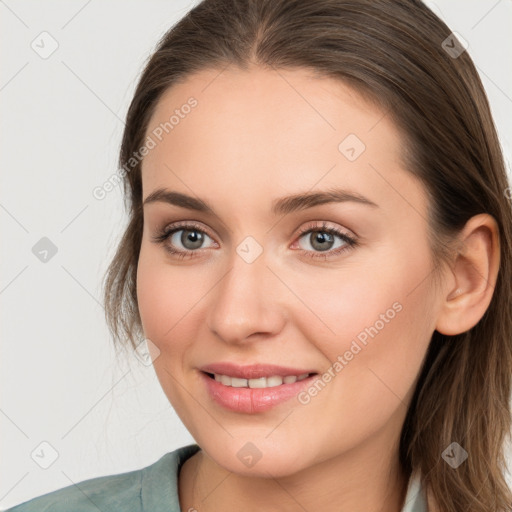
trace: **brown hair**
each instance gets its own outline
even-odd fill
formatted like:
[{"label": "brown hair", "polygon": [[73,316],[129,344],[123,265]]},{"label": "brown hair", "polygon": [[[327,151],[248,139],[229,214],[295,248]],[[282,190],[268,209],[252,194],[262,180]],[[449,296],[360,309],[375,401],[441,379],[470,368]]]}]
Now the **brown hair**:
[{"label": "brown hair", "polygon": [[[208,68],[221,70],[230,64],[246,70],[251,65],[277,68],[307,68],[322,76],[337,78],[384,107],[404,135],[404,154],[409,170],[423,182],[429,198],[429,235],[435,269],[450,261],[457,234],[471,217],[482,212],[492,215],[500,228],[500,269],[490,305],[481,320],[471,330],[452,337],[434,331],[402,430],[399,452],[400,462],[407,475],[418,469],[430,499],[444,512],[482,512],[511,510],[512,497],[505,478],[504,443],[511,430],[510,402],[512,358],[512,210],[507,196],[508,185],[503,158],[484,89],[468,52],[455,55],[447,51],[458,43],[450,38],[451,30],[419,0],[203,0],[165,34],[144,69],[130,105],[120,153],[120,164],[124,169],[136,151],[143,145],[149,120],[162,94],[170,87],[194,73]],[[138,160],[126,174],[123,183],[130,220],[105,276],[105,315],[116,345],[129,341],[133,348],[143,337],[136,292],[136,275],[143,228],[141,165]],[[470,454],[467,460],[454,470],[440,455],[453,442],[457,442]]]}]

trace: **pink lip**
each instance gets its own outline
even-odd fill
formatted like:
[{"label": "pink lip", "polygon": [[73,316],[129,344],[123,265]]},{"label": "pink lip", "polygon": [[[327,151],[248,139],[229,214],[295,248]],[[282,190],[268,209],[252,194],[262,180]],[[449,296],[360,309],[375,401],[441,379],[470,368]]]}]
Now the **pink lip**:
[{"label": "pink lip", "polygon": [[[205,383],[208,392],[211,398],[218,404],[232,411],[243,413],[252,414],[266,411],[298,395],[301,390],[310,385],[317,376],[316,374],[297,382],[266,388],[247,388],[227,386],[208,376],[206,372],[200,371],[200,377]],[[232,376],[238,376],[224,370],[224,372],[216,371],[207,373],[220,373]],[[284,375],[278,372],[274,373],[276,367],[273,367],[271,372],[264,375]],[[298,375],[312,372],[300,371],[292,375]]]}]

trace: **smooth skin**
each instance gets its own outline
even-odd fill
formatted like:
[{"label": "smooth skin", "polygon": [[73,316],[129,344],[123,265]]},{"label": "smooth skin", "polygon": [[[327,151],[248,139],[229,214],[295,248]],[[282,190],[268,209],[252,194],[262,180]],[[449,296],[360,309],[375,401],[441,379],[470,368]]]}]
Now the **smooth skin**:
[{"label": "smooth skin", "polygon": [[[245,71],[234,69],[200,71],[166,91],[149,122],[148,135],[193,96],[199,102],[146,156],[142,165],[143,199],[160,186],[201,199],[213,207],[214,215],[160,202],[146,203],[137,278],[138,302],[145,335],[159,350],[153,364],[164,393],[202,450],[185,462],[179,474],[179,496],[182,511],[192,508],[202,512],[277,511],[400,512],[408,480],[398,465],[398,438],[433,330],[452,335],[468,330],[478,322],[490,303],[499,266],[498,230],[493,217],[483,214],[470,219],[460,237],[466,248],[445,271],[442,287],[432,286],[432,260],[427,239],[427,197],[423,186],[405,167],[400,157],[404,139],[387,114],[340,81],[312,75],[310,71],[265,69],[254,66]],[[307,405],[292,399],[263,413],[245,414],[226,410],[210,399],[197,368],[222,360],[240,364],[271,363],[325,372],[361,332],[372,325],[397,301],[402,308]],[[353,202],[326,203],[283,215],[272,215],[271,205],[279,198],[300,193],[324,191],[334,187],[352,191],[376,203],[377,207]],[[151,241],[158,231],[179,221],[192,221],[205,232],[201,247],[181,243],[181,230],[160,244]],[[314,241],[324,223],[358,240],[353,248],[335,234],[324,251]],[[367,148],[352,162],[337,147],[351,133]],[[236,249],[250,235],[264,251],[251,263],[245,262]],[[251,468],[242,463],[236,453],[249,441],[263,454]],[[166,245],[193,255],[182,260],[166,251]],[[312,225],[318,231],[299,236],[300,229]],[[322,260],[325,255],[345,245],[347,250]]]}]

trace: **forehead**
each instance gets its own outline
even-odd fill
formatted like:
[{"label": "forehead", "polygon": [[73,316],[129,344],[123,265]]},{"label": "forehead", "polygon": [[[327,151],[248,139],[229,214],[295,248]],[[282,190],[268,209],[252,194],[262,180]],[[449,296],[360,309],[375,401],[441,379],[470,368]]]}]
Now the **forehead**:
[{"label": "forehead", "polygon": [[[196,137],[201,137],[202,142],[215,136],[218,140],[225,134],[226,143],[233,139],[234,132],[238,133],[236,142],[257,135],[252,144],[271,138],[284,149],[294,140],[307,138],[312,144],[337,139],[347,130],[363,139],[380,121],[384,121],[386,130],[395,128],[384,120],[385,114],[377,105],[367,102],[355,89],[336,79],[318,76],[308,69],[287,70],[252,67],[246,70],[230,67],[223,70],[214,69],[201,71],[170,87],[160,98],[148,126],[148,134],[154,128],[168,124],[173,114],[181,114],[179,119],[174,115],[173,127],[162,134],[164,138],[173,139],[177,145],[189,135],[192,128]],[[186,104],[193,97],[198,104],[190,110]],[[292,131],[283,132],[287,128]]]},{"label": "forehead", "polygon": [[264,69],[256,67],[247,70],[230,68],[206,70],[196,73],[167,90],[158,103],[147,128],[146,135],[155,139],[156,145],[143,160],[143,198],[155,188],[168,186],[186,193],[192,192],[203,197],[215,193],[224,193],[234,202],[233,190],[247,201],[250,196],[261,199],[271,188],[277,197],[284,193],[343,185],[375,198],[389,193],[389,180],[383,180],[383,174],[402,187],[408,187],[401,159],[402,137],[387,114],[375,104],[367,101],[353,88],[336,79],[316,76],[309,70]]}]

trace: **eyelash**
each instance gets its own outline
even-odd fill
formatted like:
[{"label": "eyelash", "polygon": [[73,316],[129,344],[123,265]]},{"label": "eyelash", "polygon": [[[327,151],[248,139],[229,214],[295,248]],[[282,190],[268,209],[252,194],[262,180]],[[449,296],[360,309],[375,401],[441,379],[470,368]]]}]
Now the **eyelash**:
[{"label": "eyelash", "polygon": [[[318,260],[319,259],[324,260],[332,258],[357,246],[359,242],[354,238],[333,227],[328,227],[326,222],[324,221],[321,226],[315,225],[308,225],[301,230],[298,235],[299,239],[306,234],[317,232],[328,233],[337,236],[343,240],[347,245],[322,253],[301,249],[299,251],[312,259]],[[177,232],[182,230],[191,231],[198,231],[212,238],[208,233],[197,224],[188,222],[160,229],[152,239],[154,243],[164,244],[170,236]],[[169,245],[164,245],[165,250],[175,257],[182,259],[195,257],[194,254],[200,250],[188,250],[184,251],[175,249]]]}]

